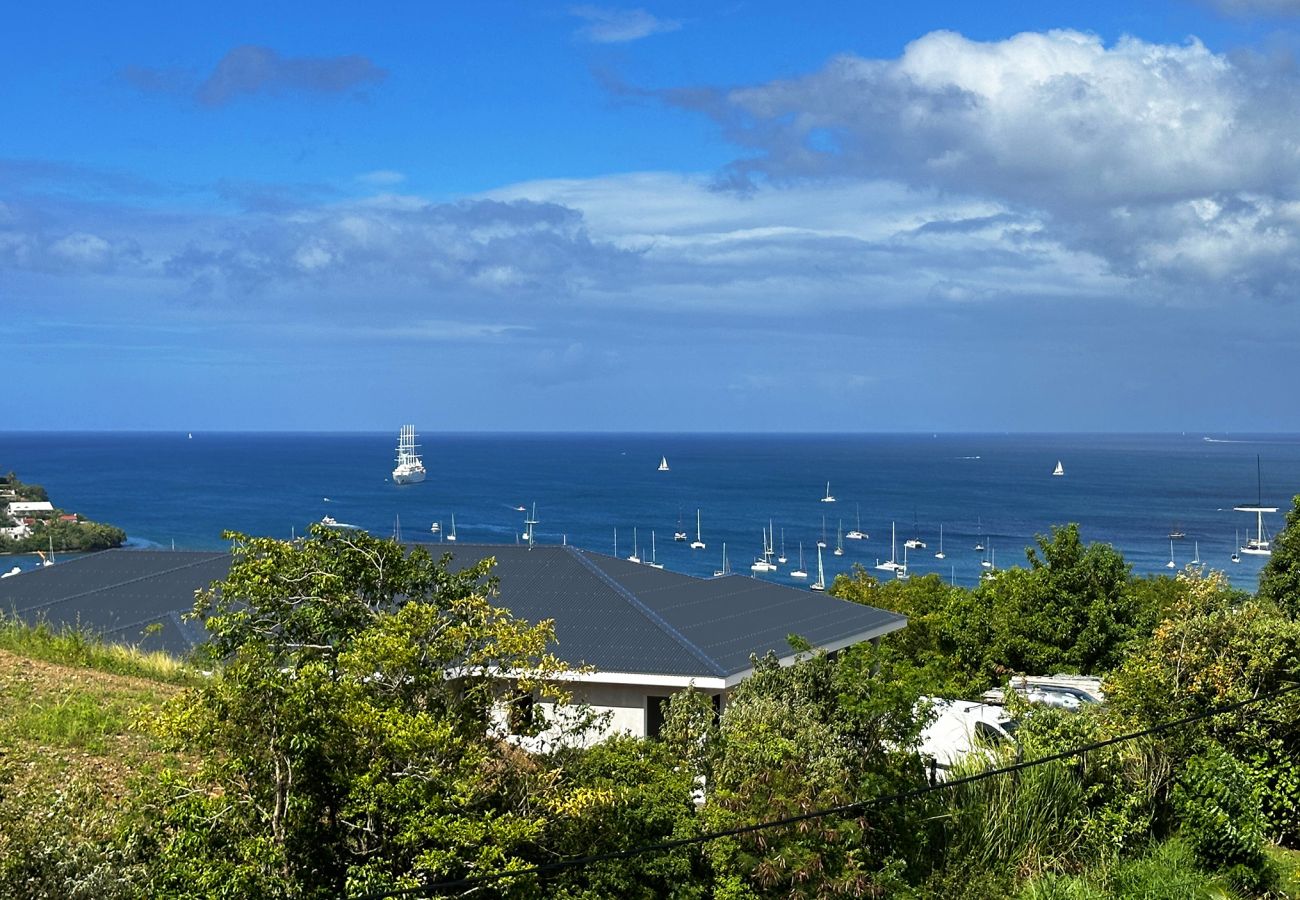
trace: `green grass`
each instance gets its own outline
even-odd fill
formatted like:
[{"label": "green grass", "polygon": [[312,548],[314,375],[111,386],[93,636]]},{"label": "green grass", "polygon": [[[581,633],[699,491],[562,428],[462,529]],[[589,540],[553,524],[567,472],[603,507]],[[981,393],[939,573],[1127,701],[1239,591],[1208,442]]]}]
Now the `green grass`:
[{"label": "green grass", "polygon": [[176,658],[162,652],[146,652],[132,646],[109,643],[89,632],[69,627],[55,628],[45,623],[30,625],[15,617],[0,613],[0,650],[6,650],[17,655],[65,666],[83,668],[181,685],[195,684],[201,677],[195,670]]},{"label": "green grass", "polygon": [[[1206,873],[1197,868],[1191,852],[1179,839],[1171,839],[1155,846],[1145,855],[1122,863],[1109,870],[1094,869],[1078,875],[1050,874],[1031,880],[1018,895],[1018,900],[1141,900],[1244,900],[1243,896],[1234,890],[1225,877]],[[1270,853],[1283,870],[1282,897],[1300,897],[1300,853],[1273,847]]]},{"label": "green grass", "polygon": [[141,703],[136,698],[106,696],[84,692],[64,692],[54,695],[36,696],[29,686],[20,684],[11,689],[0,709],[0,743],[9,744],[24,741],[43,746],[70,748],[101,755],[109,750],[111,737],[125,733],[131,726],[132,716]]}]

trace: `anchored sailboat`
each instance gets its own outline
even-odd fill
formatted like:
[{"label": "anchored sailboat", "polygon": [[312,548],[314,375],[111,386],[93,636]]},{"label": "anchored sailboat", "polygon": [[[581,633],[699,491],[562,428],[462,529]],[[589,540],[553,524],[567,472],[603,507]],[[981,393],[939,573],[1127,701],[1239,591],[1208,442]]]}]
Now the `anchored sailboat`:
[{"label": "anchored sailboat", "polygon": [[1173,540],[1171,538],[1170,543],[1170,558],[1165,567],[1169,569],[1173,569],[1177,567],[1174,558]]},{"label": "anchored sailboat", "polygon": [[536,506],[534,502],[531,515],[524,520],[525,530],[523,538],[529,547],[533,547],[535,532],[534,526],[540,522],[536,519]]},{"label": "anchored sailboat", "polygon": [[677,529],[674,535],[674,540],[680,542],[685,542],[689,537],[682,527],[682,517],[680,507],[679,508],[679,514],[677,526]]},{"label": "anchored sailboat", "polygon": [[767,530],[763,528],[763,552],[755,561],[751,566],[751,571],[759,573],[775,571],[777,567],[769,560],[771,553],[769,548]]},{"label": "anchored sailboat", "polygon": [[1257,505],[1243,505],[1234,507],[1234,511],[1253,512],[1257,514],[1257,532],[1255,537],[1248,537],[1246,543],[1240,547],[1240,552],[1249,555],[1271,556],[1271,540],[1264,528],[1262,515],[1266,512],[1273,513],[1278,511],[1278,507],[1262,507],[1262,483],[1260,479],[1260,462],[1257,454]]},{"label": "anchored sailboat", "polygon": [[896,560],[896,527],[895,523],[891,522],[891,556],[889,560],[883,563],[878,562],[875,569],[885,571],[895,571],[898,567]]},{"label": "anchored sailboat", "polygon": [[655,533],[652,529],[652,554],[651,561],[646,564],[653,568],[662,569],[664,568],[663,564],[658,564],[655,543]]},{"label": "anchored sailboat", "polygon": [[841,519],[837,531],[837,546],[833,552],[837,556],[841,556],[844,554],[843,545],[843,536],[842,521]]},{"label": "anchored sailboat", "polygon": [[826,589],[821,549],[819,546],[818,551],[818,580],[809,586],[811,590],[820,592]]},{"label": "anchored sailboat", "polygon": [[697,507],[697,531],[696,540],[690,544],[690,548],[694,550],[701,550],[706,549],[706,544],[702,542],[701,531],[701,526],[700,511]]},{"label": "anchored sailboat", "polygon": [[633,553],[627,557],[627,560],[638,564],[642,562],[637,549],[637,531],[634,526],[634,540]]},{"label": "anchored sailboat", "polygon": [[723,541],[722,550],[722,569],[713,571],[714,577],[723,577],[731,574],[726,551],[726,543]]},{"label": "anchored sailboat", "polygon": [[451,515],[451,524],[449,533],[445,535],[445,540],[449,542],[456,542],[457,539],[455,517],[453,512]]},{"label": "anchored sailboat", "polygon": [[935,558],[940,559],[944,559],[945,555],[943,547],[943,525],[941,522],[940,529],[940,546],[938,551],[935,555]]},{"label": "anchored sailboat", "polygon": [[832,502],[836,502],[836,498],[832,495],[831,495],[829,487],[830,483],[829,480],[826,484],[826,491],[825,496],[820,501],[828,503]]},{"label": "anchored sailboat", "polygon": [[861,531],[860,516],[860,504],[855,504],[856,518],[856,527],[848,532],[844,536],[846,539],[857,540],[867,539],[867,535]]},{"label": "anchored sailboat", "polygon": [[800,579],[807,578],[808,574],[804,567],[802,545],[802,541],[799,544],[799,564],[797,569],[792,571],[789,573],[790,577]]},{"label": "anchored sailboat", "polygon": [[782,527],[781,532],[781,552],[776,561],[780,564],[785,564],[787,560],[784,537],[784,530]]}]

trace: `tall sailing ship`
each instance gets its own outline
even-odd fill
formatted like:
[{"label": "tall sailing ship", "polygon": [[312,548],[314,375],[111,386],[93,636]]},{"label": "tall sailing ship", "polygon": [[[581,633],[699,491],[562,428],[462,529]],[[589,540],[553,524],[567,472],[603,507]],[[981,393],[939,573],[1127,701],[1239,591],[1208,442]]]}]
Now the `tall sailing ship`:
[{"label": "tall sailing ship", "polygon": [[396,466],[392,472],[392,481],[397,484],[407,484],[423,482],[426,476],[426,471],[419,454],[414,425],[403,425],[399,433],[399,441],[397,447]]}]

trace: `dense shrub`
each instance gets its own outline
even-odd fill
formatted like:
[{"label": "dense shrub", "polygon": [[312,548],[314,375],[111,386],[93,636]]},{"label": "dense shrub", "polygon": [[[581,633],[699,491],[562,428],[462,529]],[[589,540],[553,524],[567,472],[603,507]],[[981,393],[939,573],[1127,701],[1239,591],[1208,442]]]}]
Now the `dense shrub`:
[{"label": "dense shrub", "polygon": [[1247,768],[1218,746],[1211,746],[1204,754],[1192,760],[1175,787],[1174,799],[1181,826],[1180,833],[1201,865],[1206,869],[1225,873],[1236,886],[1252,893],[1261,893],[1276,885],[1278,873],[1265,851],[1264,827],[1259,798],[1259,789]]}]

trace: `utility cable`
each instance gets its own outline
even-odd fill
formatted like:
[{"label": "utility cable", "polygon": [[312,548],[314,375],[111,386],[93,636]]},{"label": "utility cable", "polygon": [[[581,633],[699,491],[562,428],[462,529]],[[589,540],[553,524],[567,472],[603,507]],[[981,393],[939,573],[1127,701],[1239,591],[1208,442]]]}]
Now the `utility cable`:
[{"label": "utility cable", "polygon": [[1099,749],[1180,728],[1210,718],[1300,691],[1299,683],[1278,690],[1137,731],[1095,742],[1084,746],[922,787],[777,819],[621,850],[563,859],[516,870],[506,870],[410,888],[402,888],[356,895],[354,900],[385,900],[391,898],[440,893],[483,885],[504,879],[533,875],[543,875],[561,870],[594,863],[619,860],[779,827],[828,816],[862,812],[872,808],[911,801],[932,793],[951,789],[1081,755]]}]

